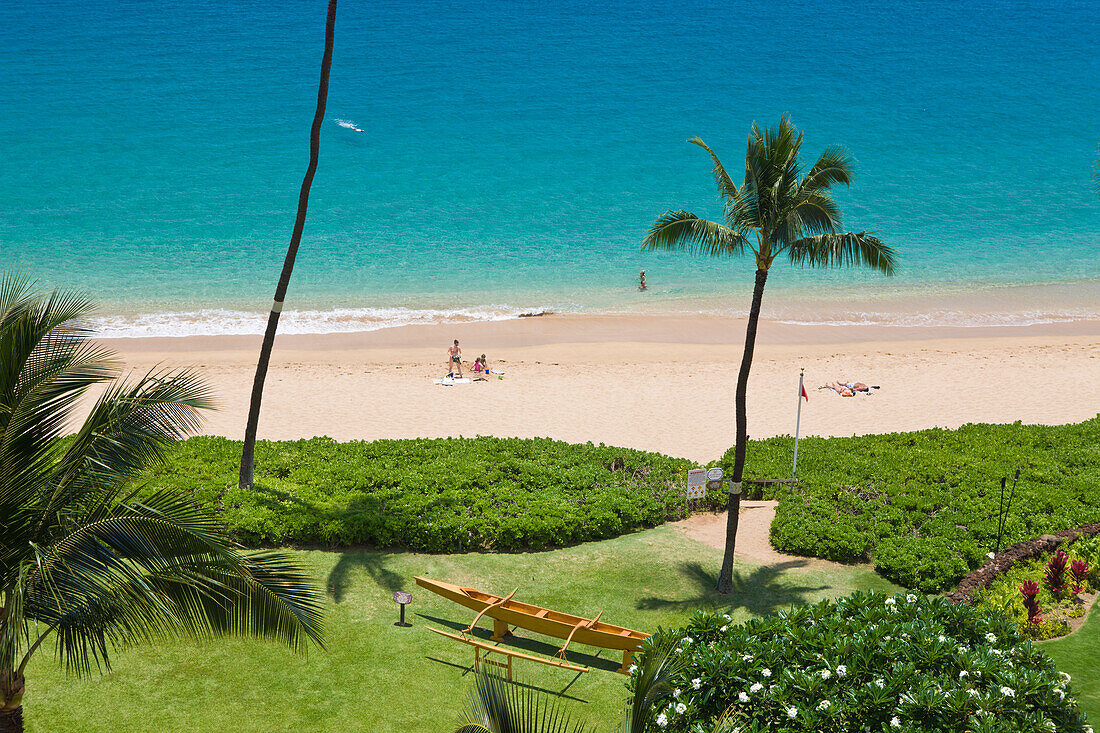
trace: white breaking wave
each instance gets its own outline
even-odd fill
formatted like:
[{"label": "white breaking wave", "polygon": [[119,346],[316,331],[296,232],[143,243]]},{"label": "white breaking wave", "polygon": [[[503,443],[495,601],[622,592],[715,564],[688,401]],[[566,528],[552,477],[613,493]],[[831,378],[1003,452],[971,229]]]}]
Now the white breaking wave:
[{"label": "white breaking wave", "polygon": [[[353,308],[326,310],[283,311],[279,326],[279,334],[313,334],[372,331],[400,326],[499,321],[546,315],[552,311],[544,307],[524,308],[496,305],[475,308],[435,309],[385,308]],[[151,313],[129,316],[99,316],[89,319],[89,325],[102,338],[174,337],[220,335],[262,335],[269,314],[225,309],[203,309],[189,312]]]},{"label": "white breaking wave", "polygon": [[953,311],[934,311],[922,313],[878,312],[849,313],[844,317],[833,318],[825,317],[815,318],[811,316],[773,318],[776,322],[794,325],[845,326],[863,326],[868,325],[910,327],[944,327],[977,328],[1004,326],[1026,326],[1100,320],[1100,313],[1082,309],[1078,311],[1047,312],[1035,311],[1008,313]]}]

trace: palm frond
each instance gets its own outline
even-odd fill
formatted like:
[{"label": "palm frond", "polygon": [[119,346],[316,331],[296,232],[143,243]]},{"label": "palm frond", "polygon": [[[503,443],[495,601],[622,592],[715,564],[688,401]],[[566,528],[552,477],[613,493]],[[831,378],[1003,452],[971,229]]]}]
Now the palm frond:
[{"label": "palm frond", "polygon": [[644,733],[656,704],[671,696],[673,691],[672,680],[688,665],[689,657],[676,652],[679,639],[665,632],[655,635],[640,658],[640,662],[635,677],[635,689],[629,706],[626,710],[622,727],[623,733]]},{"label": "palm frond", "polygon": [[847,232],[814,235],[791,243],[787,250],[790,261],[793,265],[819,267],[868,266],[889,276],[893,274],[896,266],[897,254],[896,250],[886,245],[871,233],[865,232]]},{"label": "palm frond", "polygon": [[588,728],[580,722],[572,722],[559,703],[531,688],[507,681],[482,669],[476,676],[474,686],[471,690],[463,724],[456,729],[456,733],[584,733]]},{"label": "palm frond", "polygon": [[850,185],[852,178],[852,161],[849,153],[842,146],[828,146],[803,179],[802,186],[804,190],[813,191],[824,191],[837,184]]},{"label": "palm frond", "polygon": [[712,173],[718,188],[719,195],[722,200],[728,222],[739,198],[739,189],[727,172],[716,154],[701,138],[692,137],[687,142],[700,146],[711,156],[713,163]]},{"label": "palm frond", "polygon": [[751,245],[746,238],[734,230],[724,225],[699,218],[692,213],[680,210],[666,212],[656,220],[643,240],[643,251],[668,250],[687,250],[690,254],[698,256],[729,256],[742,254],[747,246],[751,249]]}]

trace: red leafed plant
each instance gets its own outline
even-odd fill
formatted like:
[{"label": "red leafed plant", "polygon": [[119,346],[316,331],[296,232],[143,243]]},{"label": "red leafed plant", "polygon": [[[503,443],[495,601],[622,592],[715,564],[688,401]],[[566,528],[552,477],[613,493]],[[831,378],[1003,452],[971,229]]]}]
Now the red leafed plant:
[{"label": "red leafed plant", "polygon": [[1074,582],[1073,593],[1080,593],[1083,591],[1088,578],[1089,570],[1087,561],[1083,560],[1073,560],[1070,565],[1070,572]]},{"label": "red leafed plant", "polygon": [[1054,596],[1057,597],[1062,594],[1066,587],[1066,580],[1065,575],[1068,561],[1068,557],[1064,551],[1059,550],[1053,554],[1048,562],[1044,578],[1047,586]]},{"label": "red leafed plant", "polygon": [[1024,599],[1024,605],[1027,611],[1029,624],[1041,624],[1042,620],[1040,617],[1041,609],[1037,600],[1037,596],[1039,592],[1039,586],[1035,581],[1027,580],[1020,586],[1020,591]]}]

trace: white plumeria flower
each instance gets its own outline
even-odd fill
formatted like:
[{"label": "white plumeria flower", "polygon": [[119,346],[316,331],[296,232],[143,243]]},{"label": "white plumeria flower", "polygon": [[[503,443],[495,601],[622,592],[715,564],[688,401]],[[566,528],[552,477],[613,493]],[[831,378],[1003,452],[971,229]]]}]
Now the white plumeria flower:
[{"label": "white plumeria flower", "polygon": [[846,666],[842,664],[837,667],[836,670],[837,675],[842,678],[847,675],[847,670]]},{"label": "white plumeria flower", "polygon": [[1060,701],[1065,699],[1065,692],[1060,688],[1056,688],[1053,690],[1053,694],[1057,695]]},{"label": "white plumeria flower", "polygon": [[677,698],[680,697],[681,693],[681,689],[679,688],[675,688],[673,694],[673,696]]},{"label": "white plumeria flower", "polygon": [[885,599],[885,605],[888,606],[892,606],[896,604],[896,600],[894,598],[890,597],[890,598]]},{"label": "white plumeria flower", "polygon": [[720,628],[720,632],[726,632],[728,627],[729,626],[723,626]]},{"label": "white plumeria flower", "polygon": [[743,703],[749,703],[749,696],[744,691],[740,691],[738,695],[738,699]]},{"label": "white plumeria flower", "polygon": [[750,692],[754,694],[764,689],[764,686],[758,682],[753,684],[750,688]]},{"label": "white plumeria flower", "polygon": [[825,680],[829,679],[831,676],[831,670],[827,669],[822,669],[819,673],[821,678]]},{"label": "white plumeria flower", "polygon": [[1001,694],[1007,697],[1015,697],[1015,692],[1013,689],[1006,686],[1001,686],[1000,689]]},{"label": "white plumeria flower", "polygon": [[728,614],[723,614],[723,618],[728,621],[731,620],[731,616]]},{"label": "white plumeria flower", "polygon": [[682,702],[676,704],[676,712],[679,714],[683,714],[687,709],[687,705]]},{"label": "white plumeria flower", "polygon": [[820,702],[818,706],[818,710],[823,711],[828,710],[831,705],[830,701],[827,699],[825,699]]},{"label": "white plumeria flower", "polygon": [[701,678],[695,678],[693,679],[692,680],[692,685],[693,689],[697,690],[701,688]]},{"label": "white plumeria flower", "polygon": [[685,637],[683,640],[683,644],[687,645],[693,643],[693,639],[690,637]]},{"label": "white plumeria flower", "polygon": [[1052,731],[1056,731],[1057,730],[1056,726],[1054,722],[1050,720],[1046,720],[1044,724],[1046,728]]},{"label": "white plumeria flower", "polygon": [[907,602],[912,603],[916,601],[918,597],[914,594],[909,593],[911,594],[907,594],[906,598]]},{"label": "white plumeria flower", "polygon": [[656,722],[658,726],[663,728],[667,726],[668,720],[666,714],[662,712],[662,713],[658,715],[655,722]]},{"label": "white plumeria flower", "polygon": [[749,662],[753,661],[753,657],[751,655],[747,654],[743,654],[742,657],[743,661],[748,662]]},{"label": "white plumeria flower", "polygon": [[969,672],[965,669],[960,671],[958,675],[960,679],[969,677]]},{"label": "white plumeria flower", "polygon": [[788,707],[787,710],[787,714],[789,718],[793,719],[797,716],[798,712],[796,707]]},{"label": "white plumeria flower", "polygon": [[997,637],[991,632],[985,635],[986,640],[990,643],[993,644],[997,643]]},{"label": "white plumeria flower", "polygon": [[634,675],[638,670],[638,666],[636,665],[631,665],[629,669],[629,671],[630,675]]},{"label": "white plumeria flower", "polygon": [[901,722],[897,716],[893,716],[890,722],[890,726],[894,728],[901,728]]},{"label": "white plumeria flower", "polygon": [[884,680],[880,678],[877,678],[874,683],[880,688],[884,688]]},{"label": "white plumeria flower", "polygon": [[1064,672],[1059,672],[1060,675],[1064,682],[1068,684],[1071,680],[1071,676],[1068,674]]},{"label": "white plumeria flower", "polygon": [[762,676],[766,678],[770,678],[772,674],[770,668],[764,668],[761,672]]},{"label": "white plumeria flower", "polygon": [[938,641],[941,642],[941,643],[946,641],[946,637],[942,634],[938,636]]},{"label": "white plumeria flower", "polygon": [[977,690],[973,688],[968,688],[967,693],[971,696],[976,696],[979,694]]}]

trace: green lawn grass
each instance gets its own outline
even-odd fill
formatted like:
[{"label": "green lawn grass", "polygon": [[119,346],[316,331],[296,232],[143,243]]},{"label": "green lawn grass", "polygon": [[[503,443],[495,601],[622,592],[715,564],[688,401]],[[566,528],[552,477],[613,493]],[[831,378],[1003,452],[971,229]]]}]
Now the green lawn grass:
[{"label": "green lawn grass", "polygon": [[[721,552],[692,541],[675,528],[662,527],[609,540],[541,553],[434,555],[356,550],[297,552],[327,590],[327,651],[313,649],[301,657],[273,644],[239,639],[205,642],[168,642],[118,653],[111,674],[75,680],[60,671],[48,648],[38,655],[28,672],[25,705],[28,732],[136,731],[399,731],[403,733],[437,733],[455,729],[470,683],[471,648],[427,632],[426,625],[452,630],[467,625],[474,613],[415,586],[413,575],[426,575],[504,594],[519,586],[519,599],[586,616],[603,609],[605,621],[648,631],[683,623],[696,608],[727,609],[737,621],[785,607],[864,589],[897,590],[865,566],[812,569],[800,561],[777,568],[737,567],[737,588],[732,597],[718,597],[712,590]],[[619,716],[625,698],[624,677],[614,673],[616,654],[578,645],[569,658],[593,668],[580,676],[517,659],[516,674],[531,685],[566,696],[574,713],[607,729]],[[408,608],[412,628],[396,628],[397,608],[391,597],[396,589],[412,590],[414,601]],[[513,645],[545,655],[554,653],[555,640],[526,635]]]},{"label": "green lawn grass", "polygon": [[1041,643],[1040,648],[1054,659],[1059,668],[1072,676],[1072,686],[1080,707],[1094,725],[1100,721],[1100,604],[1095,604],[1083,627],[1075,633],[1065,638]]}]

